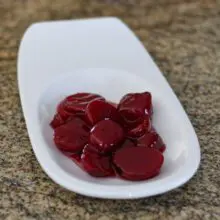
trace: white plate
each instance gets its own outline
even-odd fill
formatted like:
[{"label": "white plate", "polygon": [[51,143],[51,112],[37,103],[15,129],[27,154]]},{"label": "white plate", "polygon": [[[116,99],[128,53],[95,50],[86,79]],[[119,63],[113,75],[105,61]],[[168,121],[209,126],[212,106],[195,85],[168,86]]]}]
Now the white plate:
[{"label": "white plate", "polygon": [[[180,103],[153,60],[140,42],[125,24],[115,18],[94,19],[69,21],[46,22],[34,24],[25,33],[20,46],[18,60],[18,75],[20,95],[24,114],[32,146],[36,156],[42,168],[55,182],[68,189],[84,195],[103,198],[113,198],[117,199],[145,197],[163,193],[173,189],[183,184],[191,178],[198,168],[200,160],[200,148],[195,132],[189,120]],[[156,177],[146,181],[136,182],[126,181],[115,178],[94,178],[88,175],[74,164],[71,160],[61,154],[54,145],[52,139],[52,130],[49,125],[55,111],[55,107],[60,100],[67,95],[77,92],[91,92],[98,93],[113,101],[118,101],[123,94],[130,92],[146,91],[152,92],[154,109],[154,125],[166,143],[165,162],[160,174]]]}]

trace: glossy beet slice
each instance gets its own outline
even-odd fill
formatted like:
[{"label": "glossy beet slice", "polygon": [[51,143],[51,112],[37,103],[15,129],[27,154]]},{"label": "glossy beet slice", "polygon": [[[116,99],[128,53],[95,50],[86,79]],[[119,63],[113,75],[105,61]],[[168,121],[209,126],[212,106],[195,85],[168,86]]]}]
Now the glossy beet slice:
[{"label": "glossy beet slice", "polygon": [[127,134],[128,137],[135,138],[141,137],[143,135],[147,132],[150,131],[151,127],[151,123],[150,118],[148,115],[145,115],[140,123],[133,128],[128,129]]},{"label": "glossy beet slice", "polygon": [[86,107],[90,101],[91,102],[92,100],[99,99],[104,100],[104,98],[100,96],[95,94],[85,93],[78,93],[67,97],[62,101],[58,107],[57,111],[64,117],[75,114],[78,115],[83,115],[85,112]]},{"label": "glossy beet slice", "polygon": [[54,141],[58,148],[62,151],[64,151],[76,153],[82,150],[85,144],[88,143],[89,135],[89,130],[86,124],[79,118],[76,117],[74,118],[62,125],[58,127],[54,130]]},{"label": "glossy beet slice", "polygon": [[93,100],[98,99],[104,100],[104,98],[100,96],[95,94],[85,93],[78,93],[67,97],[62,101],[59,104],[57,108],[57,112],[50,124],[52,126],[51,127],[55,128],[65,123],[72,117],[74,116],[78,116],[84,119],[85,111],[86,108],[89,102]]},{"label": "glossy beet slice", "polygon": [[156,131],[152,130],[152,131],[147,133],[141,137],[137,140],[137,144],[138,146],[142,146],[154,148],[160,151],[160,152],[164,152],[166,148],[166,147],[162,139],[157,133]]},{"label": "glossy beet slice", "polygon": [[65,119],[64,121],[63,118],[59,115],[61,114],[56,113],[54,116],[54,117],[51,122],[50,124],[53,129],[54,129],[59,126],[65,123]]},{"label": "glossy beet slice", "polygon": [[149,92],[146,92],[142,93],[130,93],[124,96],[121,100],[118,106],[118,110],[121,115],[123,118],[125,123],[130,124],[133,126],[136,124],[139,124],[141,121],[143,116],[147,114],[150,116],[151,116],[152,112],[152,98],[150,93]]},{"label": "glossy beet slice", "polygon": [[[73,116],[78,116],[83,115],[79,113],[81,112],[79,111],[71,112],[66,109],[66,104],[64,100],[62,101],[61,101],[57,107],[57,112],[54,117],[50,124],[54,128],[59,126],[63,124]],[[77,114],[78,112],[79,114]]]},{"label": "glossy beet slice", "polygon": [[97,99],[102,100],[104,100],[104,98],[99,95],[95,94],[85,93],[78,93],[67,97],[64,101],[64,106],[65,110],[66,110],[70,112],[77,113],[85,113],[86,106],[87,106],[89,102],[90,102]]},{"label": "glossy beet slice", "polygon": [[157,150],[152,148],[142,147],[130,147],[126,148],[122,148],[116,151],[115,155],[114,153],[113,161],[116,167],[116,169],[118,173],[121,177],[126,179],[135,181],[140,180],[144,180],[152,177],[158,174],[163,163],[164,159],[163,155]]},{"label": "glossy beet slice", "polygon": [[109,101],[107,102],[113,106],[113,107],[117,108],[117,104],[113,102]]},{"label": "glossy beet slice", "polygon": [[121,126],[117,123],[111,120],[107,119],[108,120],[103,120],[99,122],[92,128],[90,136],[90,142],[95,145],[99,153],[106,153],[114,150],[117,146],[123,142],[124,136],[124,132]]},{"label": "glossy beet slice", "polygon": [[97,94],[87,93],[76,93],[71,95],[70,95],[66,97],[66,100],[70,101],[77,100],[81,100],[91,96],[96,95]]},{"label": "glossy beet slice", "polygon": [[93,149],[89,143],[88,146],[87,144],[83,150],[83,152],[81,158],[81,165],[86,172],[93,176],[98,177],[114,176],[114,171],[111,164],[111,160],[110,156],[106,156],[100,155],[96,152]]},{"label": "glossy beet slice", "polygon": [[61,101],[57,107],[57,114],[59,114],[59,116],[63,119],[61,120],[66,121],[69,117],[74,115],[74,114],[65,110],[64,105],[64,101]]},{"label": "glossy beet slice", "polygon": [[75,162],[75,164],[76,164],[80,167],[82,167],[81,162],[81,154],[79,153],[75,154],[69,154],[65,156],[67,156]]},{"label": "glossy beet slice", "polygon": [[126,139],[122,145],[121,144],[121,148],[135,147],[136,146],[134,142],[133,143],[130,139]]},{"label": "glossy beet slice", "polygon": [[117,122],[120,120],[120,116],[118,113],[116,108],[111,104],[105,101],[101,100],[94,100],[89,103],[86,109],[86,116],[89,122],[93,125],[94,125],[98,122],[105,119],[110,119]]},{"label": "glossy beet slice", "polygon": [[67,99],[64,100],[68,101],[81,102],[89,102],[97,98],[105,99],[101,96],[96,94],[90,93],[77,93],[72,95],[71,95],[65,98]]},{"label": "glossy beet slice", "polygon": [[63,105],[64,112],[65,111],[66,111],[71,114],[77,115],[81,115],[85,114],[85,110],[87,105],[88,105],[88,102],[77,103],[73,102],[66,101]]}]

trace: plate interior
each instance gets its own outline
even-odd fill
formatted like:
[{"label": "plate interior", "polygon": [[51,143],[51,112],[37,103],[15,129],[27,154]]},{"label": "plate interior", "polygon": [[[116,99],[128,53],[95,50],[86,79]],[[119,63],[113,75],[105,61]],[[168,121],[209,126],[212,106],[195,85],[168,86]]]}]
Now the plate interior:
[{"label": "plate interior", "polygon": [[161,171],[160,175],[152,179],[144,182],[153,182],[168,178],[170,175],[174,175],[181,167],[185,165],[188,153],[187,136],[183,129],[176,129],[181,123],[181,117],[175,112],[176,110],[169,98],[164,98],[164,92],[163,88],[158,88],[156,79],[152,78],[145,79],[134,74],[123,71],[117,70],[104,69],[91,69],[79,70],[74,73],[64,74],[64,77],[57,77],[52,83],[47,90],[43,93],[39,103],[39,122],[41,126],[41,131],[43,135],[46,149],[49,153],[54,161],[58,164],[60,168],[68,174],[73,176],[83,181],[90,182],[95,182],[101,185],[118,185],[141,184],[138,182],[133,182],[120,180],[116,178],[95,178],[91,177],[86,173],[80,169],[68,158],[62,155],[56,148],[52,140],[53,132],[49,124],[52,119],[56,109],[57,104],[64,98],[69,95],[79,92],[88,92],[100,94],[110,101],[118,103],[122,96],[130,92],[136,92],[151,91],[153,98],[153,105],[154,111],[153,120],[153,124],[164,140],[167,146],[167,149],[165,153],[165,162]]}]

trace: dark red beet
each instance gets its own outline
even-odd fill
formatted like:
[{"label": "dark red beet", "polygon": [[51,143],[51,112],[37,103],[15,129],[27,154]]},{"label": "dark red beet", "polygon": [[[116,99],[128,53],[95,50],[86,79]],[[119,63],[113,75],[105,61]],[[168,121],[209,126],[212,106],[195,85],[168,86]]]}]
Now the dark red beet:
[{"label": "dark red beet", "polygon": [[101,100],[95,100],[91,102],[90,102],[87,107],[86,110],[86,115],[89,122],[93,125],[94,125],[98,122],[105,119],[110,119],[117,122],[120,120],[120,116],[117,111],[117,110],[113,105],[108,103],[108,102]]},{"label": "dark red beet", "polygon": [[76,113],[78,112],[71,112],[66,110],[65,107],[65,102],[63,101],[61,102],[60,102],[57,108],[57,112],[50,124],[53,128],[55,128],[63,124],[64,124],[73,117],[77,116],[81,116],[80,112]]},{"label": "dark red beet", "polygon": [[157,131],[152,130],[152,131],[147,133],[141,137],[137,140],[137,144],[138,146],[142,146],[154,148],[160,151],[160,152],[164,152],[166,148],[166,147],[162,139],[156,132]]},{"label": "dark red beet", "polygon": [[113,102],[109,101],[107,102],[113,106],[113,107],[117,108],[117,104]]},{"label": "dark red beet", "polygon": [[65,122],[62,118],[57,112],[54,116],[54,117],[50,124],[53,129],[54,129],[59,126],[65,123]]},{"label": "dark red beet", "polygon": [[67,97],[61,102],[60,103],[57,108],[57,112],[50,124],[52,128],[55,128],[65,123],[73,116],[78,116],[82,118],[83,119],[85,119],[85,110],[89,102],[96,99],[104,100],[104,98],[100,96],[95,94],[85,93],[78,93]]},{"label": "dark red beet", "polygon": [[136,146],[135,143],[128,139],[127,138],[121,146],[121,148],[134,147]]},{"label": "dark red beet", "polygon": [[61,116],[65,119],[71,115],[83,115],[85,114],[85,110],[89,102],[90,102],[93,100],[99,99],[104,100],[104,98],[100,96],[95,94],[83,93],[78,93],[67,97],[62,101],[58,107],[57,111],[61,114]]},{"label": "dark red beet", "polygon": [[143,118],[143,120],[138,125],[133,128],[129,129],[127,132],[127,136],[132,138],[136,138],[140,137],[146,133],[146,132],[150,131],[151,127],[151,123],[150,118],[148,115],[145,115]]},{"label": "dark red beet", "polygon": [[123,118],[125,123],[129,126],[131,124],[132,128],[135,125],[139,124],[142,120],[142,117],[147,114],[150,116],[151,116],[152,112],[152,100],[151,95],[149,92],[145,92],[143,93],[131,93],[124,96],[121,100],[118,106],[118,110],[120,114]]},{"label": "dark red beet", "polygon": [[90,146],[92,145],[86,145],[83,151],[81,158],[81,164],[84,170],[91,175],[97,177],[114,176],[114,171],[111,165],[111,158],[108,156],[99,155],[99,154],[92,149],[95,148]]},{"label": "dark red beet", "polygon": [[65,99],[64,101],[60,102],[57,108],[57,114],[59,114],[62,119],[64,120],[62,121],[66,121],[70,116],[76,115],[72,113],[67,111],[65,108],[65,101],[64,103]]},{"label": "dark red beet", "polygon": [[103,120],[99,122],[92,128],[90,136],[90,142],[94,145],[95,145],[99,153],[106,153],[111,151],[117,148],[118,145],[123,141],[124,137],[124,132],[121,126],[115,122],[111,120],[107,119],[108,120]]},{"label": "dark red beet", "polygon": [[79,167],[83,167],[81,165],[81,154],[68,154],[70,155],[66,155],[73,160]]},{"label": "dark red beet", "polygon": [[101,99],[106,100],[101,96],[96,94],[88,93],[78,93],[71,95],[65,98],[67,99],[64,100],[72,102],[71,101],[82,103],[80,102],[87,102],[87,103],[93,100],[98,98]]},{"label": "dark red beet", "polygon": [[135,181],[140,180],[144,180],[152,177],[158,174],[163,163],[164,159],[162,154],[157,150],[152,148],[142,147],[130,147],[126,148],[122,148],[116,151],[115,155],[114,153],[113,161],[116,167],[116,169],[118,173],[121,177],[126,179]]},{"label": "dark red beet", "polygon": [[87,105],[88,105],[88,102],[77,103],[66,101],[64,104],[64,110],[70,113],[71,114],[77,115],[81,115],[85,114],[85,110]]},{"label": "dark red beet", "polygon": [[74,117],[76,118],[73,118],[69,121],[62,125],[54,129],[54,141],[58,148],[62,151],[64,151],[76,153],[82,150],[86,143],[88,143],[89,135],[89,130],[86,124],[79,118]]},{"label": "dark red beet", "polygon": [[[122,145],[121,144],[120,149],[125,148],[135,147],[137,146],[133,143],[135,142],[133,142],[129,139],[126,139]],[[120,178],[120,176],[121,175],[117,174],[121,172],[117,169],[117,167],[113,165],[114,166],[112,166],[115,171],[115,175],[119,176]]]}]

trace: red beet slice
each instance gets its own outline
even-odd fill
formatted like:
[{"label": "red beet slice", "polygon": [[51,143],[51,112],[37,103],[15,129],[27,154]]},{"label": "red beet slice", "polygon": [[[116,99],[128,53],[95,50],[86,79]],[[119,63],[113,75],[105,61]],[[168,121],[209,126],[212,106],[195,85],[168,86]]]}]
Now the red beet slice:
[{"label": "red beet slice", "polygon": [[157,150],[152,148],[142,147],[130,147],[126,148],[122,148],[116,151],[114,155],[113,161],[116,167],[118,174],[122,177],[126,179],[135,181],[140,180],[144,180],[152,177],[158,174],[163,163],[164,159],[163,155]]},{"label": "red beet slice", "polygon": [[150,118],[148,115],[145,115],[143,118],[142,122],[140,123],[136,126],[127,131],[127,136],[132,138],[136,138],[140,137],[146,133],[146,132],[150,131],[151,127],[151,123]]},{"label": "red beet slice", "polygon": [[99,122],[92,128],[90,136],[90,142],[95,145],[98,152],[102,153],[106,153],[112,151],[123,141],[124,137],[124,132],[121,126],[115,122],[111,120],[107,119],[109,120],[103,120]]},{"label": "red beet slice", "polygon": [[107,102],[113,106],[113,107],[117,108],[117,104],[113,102],[109,101]]},{"label": "red beet slice", "polygon": [[147,114],[150,116],[151,116],[152,112],[152,100],[151,95],[149,92],[146,92],[142,93],[131,93],[124,96],[121,100],[118,106],[118,110],[121,115],[123,118],[125,123],[132,126],[139,124],[142,120],[142,117]]},{"label": "red beet slice", "polygon": [[57,107],[57,114],[59,114],[61,118],[65,121],[69,118],[69,117],[75,115],[73,113],[69,112],[66,110],[65,109],[65,104],[64,100],[62,101],[61,101]]},{"label": "red beet slice", "polygon": [[54,117],[50,124],[52,128],[55,128],[63,124],[73,116],[79,116],[84,119],[85,111],[86,108],[89,102],[93,100],[98,99],[104,100],[104,98],[99,95],[87,93],[78,93],[67,97],[61,102],[60,103],[57,108],[57,113]]},{"label": "red beet slice", "polygon": [[79,167],[83,167],[81,165],[81,154],[77,153],[79,154],[72,154],[66,155],[73,160]]},{"label": "red beet slice", "polygon": [[108,156],[99,155],[98,153],[94,151],[90,144],[89,144],[87,145],[86,145],[83,151],[81,158],[81,164],[84,170],[91,175],[97,177],[114,176],[114,171],[111,165],[111,158]]},{"label": "red beet slice", "polygon": [[54,129],[59,126],[65,123],[65,122],[60,115],[61,114],[56,113],[54,116],[54,117],[50,124],[53,129]]},{"label": "red beet slice", "polygon": [[[121,144],[120,148],[126,148],[135,147],[136,146],[134,142],[133,143],[130,139],[126,139],[122,145]],[[118,171],[117,167],[113,165],[114,166],[112,166],[115,171],[115,175],[119,176],[119,177],[121,176],[117,174],[119,173],[116,171]]]},{"label": "red beet slice", "polygon": [[65,98],[67,99],[64,100],[68,101],[81,102],[89,102],[97,98],[103,99],[103,100],[105,99],[101,96],[96,94],[88,93],[77,93],[72,95],[71,95]]},{"label": "red beet slice", "polygon": [[64,151],[76,153],[82,150],[85,145],[88,141],[89,137],[89,130],[86,124],[79,118],[76,117],[74,118],[62,125],[58,127],[54,130],[54,141],[58,148],[62,151]]},{"label": "red beet slice", "polygon": [[134,147],[136,146],[135,143],[128,139],[127,138],[121,146],[121,148]]},{"label": "red beet slice", "polygon": [[89,122],[93,125],[94,125],[98,122],[105,119],[110,119],[117,122],[120,120],[120,116],[118,113],[116,108],[111,104],[103,100],[94,100],[89,103],[86,109],[86,115]]},{"label": "red beet slice", "polygon": [[95,94],[85,93],[78,93],[67,97],[64,102],[65,107],[64,107],[67,111],[75,113],[83,113],[84,115],[86,107],[88,104],[90,102],[97,99],[104,100],[104,98],[99,95]]},{"label": "red beet slice", "polygon": [[71,101],[73,102],[66,101],[63,105],[64,110],[70,113],[70,114],[79,115],[83,115],[85,112],[86,107],[88,104],[88,102],[84,102],[80,103],[76,102]]},{"label": "red beet slice", "polygon": [[87,104],[93,100],[98,99],[104,100],[104,98],[100,96],[95,94],[85,93],[78,93],[67,97],[62,101],[58,107],[57,111],[61,114],[61,116],[65,119],[71,115],[84,115]]},{"label": "red beet slice", "polygon": [[141,137],[137,140],[137,144],[138,146],[142,146],[154,148],[158,150],[163,153],[165,151],[166,147],[162,139],[157,133],[156,131],[152,130],[152,131],[147,133]]}]

